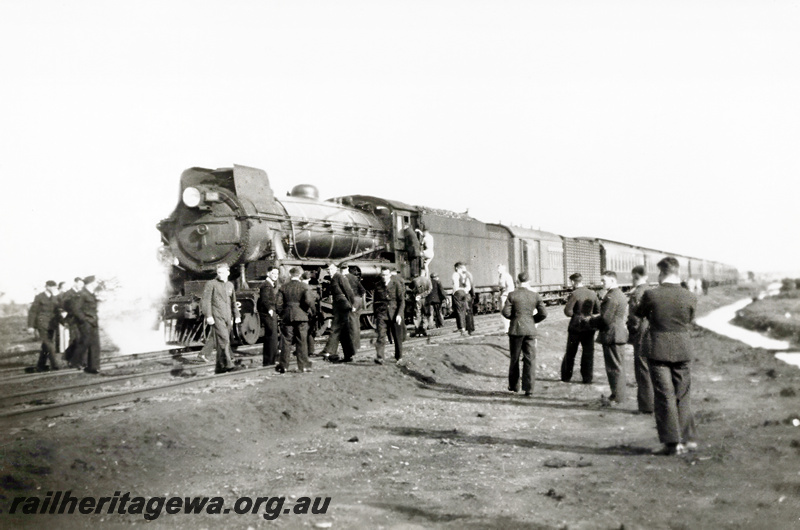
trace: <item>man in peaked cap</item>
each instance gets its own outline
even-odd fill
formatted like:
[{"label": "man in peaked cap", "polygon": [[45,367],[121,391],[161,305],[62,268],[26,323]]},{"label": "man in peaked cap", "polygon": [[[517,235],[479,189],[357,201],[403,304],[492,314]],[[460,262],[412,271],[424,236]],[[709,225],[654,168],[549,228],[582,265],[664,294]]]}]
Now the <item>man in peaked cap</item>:
[{"label": "man in peaked cap", "polygon": [[44,292],[40,293],[35,297],[28,314],[28,328],[37,331],[42,342],[40,354],[36,369],[38,371],[46,371],[48,359],[52,370],[60,370],[60,364],[56,358],[55,337],[58,321],[57,283],[51,280],[46,282]]},{"label": "man in peaked cap", "polygon": [[94,293],[97,288],[96,277],[88,276],[83,279],[84,287],[71,301],[72,314],[77,322],[80,333],[80,339],[74,355],[76,359],[85,359],[86,363],[85,373],[98,374],[100,361],[100,346],[99,327],[97,307],[97,299]]},{"label": "man in peaked cap", "polygon": [[587,321],[591,316],[600,312],[600,302],[596,293],[583,285],[581,273],[574,273],[569,278],[573,286],[573,290],[570,294],[564,309],[564,314],[570,318],[566,351],[561,366],[561,381],[568,382],[572,379],[575,358],[580,345],[582,349],[580,364],[580,371],[583,384],[591,384],[593,377],[594,341],[595,331]]},{"label": "man in peaked cap", "polygon": [[82,277],[76,277],[71,288],[62,294],[59,300],[62,320],[69,329],[69,343],[64,353],[65,359],[71,367],[81,367],[85,362],[74,353],[79,350],[80,340],[80,332],[77,320],[74,318],[73,309],[74,300],[83,289],[84,283]]}]

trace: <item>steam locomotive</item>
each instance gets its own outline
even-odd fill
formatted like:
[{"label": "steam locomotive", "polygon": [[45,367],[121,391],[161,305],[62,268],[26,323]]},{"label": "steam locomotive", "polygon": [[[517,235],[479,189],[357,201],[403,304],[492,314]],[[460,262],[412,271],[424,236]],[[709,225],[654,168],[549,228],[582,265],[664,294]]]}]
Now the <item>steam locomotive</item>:
[{"label": "steam locomotive", "polygon": [[[325,264],[346,261],[360,278],[367,292],[362,320],[364,327],[372,324],[372,292],[382,265],[393,265],[407,282],[411,279],[411,265],[406,248],[405,226],[428,230],[435,240],[435,256],[429,267],[431,273],[438,274],[448,291],[454,262],[465,262],[473,276],[475,290],[474,309],[477,313],[500,310],[497,265],[505,265],[512,276],[527,270],[533,287],[550,303],[565,299],[570,290],[568,276],[579,271],[588,285],[599,287],[601,270],[615,270],[623,289],[631,285],[630,269],[641,264],[655,277],[655,264],[666,255],[677,257],[684,278],[706,279],[711,285],[736,282],[739,272],[729,265],[598,238],[582,237],[572,238],[538,230],[482,222],[467,215],[358,194],[320,201],[316,188],[306,184],[295,186],[287,197],[276,198],[264,170],[238,165],[219,169],[190,168],[182,173],[180,181],[180,201],[170,216],[156,225],[162,236],[162,258],[170,264],[171,293],[161,313],[169,342],[186,343],[202,339],[204,322],[199,303],[205,282],[214,277],[216,265],[223,263],[230,265],[243,320],[236,332],[241,343],[254,344],[263,333],[257,309],[258,291],[270,266],[276,264],[284,271],[296,265],[312,273],[312,284],[322,290]],[[323,293],[319,315],[331,313]]]}]

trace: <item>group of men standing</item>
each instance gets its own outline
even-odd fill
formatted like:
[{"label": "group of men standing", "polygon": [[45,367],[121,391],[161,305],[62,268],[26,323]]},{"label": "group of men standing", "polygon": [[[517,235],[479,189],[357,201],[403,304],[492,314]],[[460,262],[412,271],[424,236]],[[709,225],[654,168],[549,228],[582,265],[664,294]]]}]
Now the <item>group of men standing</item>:
[{"label": "group of men standing", "polygon": [[[313,351],[313,334],[308,331],[315,321],[316,311],[316,290],[309,285],[310,277],[299,267],[292,267],[289,271],[289,280],[278,286],[279,272],[278,267],[270,267],[265,281],[260,290],[257,308],[261,316],[264,329],[264,339],[262,353],[262,366],[275,365],[276,372],[285,373],[290,364],[290,349],[295,347],[299,372],[310,372],[312,364],[309,358],[309,344]],[[233,324],[241,323],[241,315],[236,300],[234,285],[228,279],[230,272],[228,264],[219,264],[216,269],[216,278],[206,283],[201,301],[201,309],[206,318],[206,323],[212,330],[203,349],[216,349],[216,374],[240,369],[233,361],[230,345],[230,336]]]},{"label": "group of men standing", "polygon": [[[265,282],[260,289],[257,307],[262,319],[264,330],[262,357],[263,366],[275,365],[276,372],[285,373],[289,367],[292,348],[297,358],[299,372],[311,372],[312,363],[308,356],[313,353],[316,332],[318,291],[310,285],[310,274],[295,266],[289,270],[289,280],[279,284],[279,269],[274,266],[269,268]],[[360,348],[360,319],[365,299],[366,291],[356,274],[352,274],[347,263],[337,265],[332,263],[327,266],[332,302],[332,319],[329,338],[321,354],[330,362],[351,362],[355,354]],[[238,369],[232,360],[230,337],[232,325],[241,321],[233,284],[228,281],[229,267],[222,263],[216,268],[217,278],[206,283],[201,303],[201,309],[213,331],[209,336],[205,348],[217,350],[216,372],[221,373]],[[389,341],[394,344],[396,361],[402,360],[402,347],[405,336],[405,285],[390,267],[383,267],[374,291],[373,310],[377,334],[375,363],[384,364],[384,346]],[[338,353],[340,343],[343,356]]]},{"label": "group of men standing", "polygon": [[[59,289],[55,281],[50,280],[46,282],[44,291],[35,297],[28,314],[28,327],[31,331],[35,330],[42,342],[39,358],[35,370],[40,371],[61,369],[63,365],[57,354],[64,348],[63,360],[70,367],[82,369],[87,373],[98,374],[100,363],[100,344],[97,307],[98,301],[95,294],[98,284],[94,276],[89,276],[84,278],[76,277],[71,288],[64,290],[64,281]],[[69,332],[64,334],[64,341],[58,327],[66,328]],[[63,348],[68,341],[68,347]]]},{"label": "group of men standing", "polygon": [[[606,372],[611,390],[609,402],[622,403],[626,396],[626,380],[624,364],[624,345],[628,343],[633,345],[638,411],[643,414],[654,414],[659,438],[663,445],[655,454],[677,455],[696,449],[695,428],[690,402],[692,348],[689,333],[695,315],[697,300],[695,294],[681,286],[678,260],[668,256],[657,263],[659,271],[659,287],[650,288],[644,267],[638,266],[632,269],[633,287],[628,297],[620,290],[615,271],[604,271],[601,276],[604,292],[602,299],[592,290],[584,286],[579,272],[570,276],[573,288],[563,312],[570,318],[566,350],[561,366],[561,381],[571,381],[578,346],[582,348],[580,367],[582,383],[592,384],[595,335],[602,346]],[[510,347],[509,391],[520,391],[519,359],[522,353],[523,368],[521,382],[526,396],[531,396],[535,376],[536,324],[547,317],[541,297],[530,289],[526,272],[518,276],[519,286],[507,295],[501,314],[511,322],[508,331]]]}]

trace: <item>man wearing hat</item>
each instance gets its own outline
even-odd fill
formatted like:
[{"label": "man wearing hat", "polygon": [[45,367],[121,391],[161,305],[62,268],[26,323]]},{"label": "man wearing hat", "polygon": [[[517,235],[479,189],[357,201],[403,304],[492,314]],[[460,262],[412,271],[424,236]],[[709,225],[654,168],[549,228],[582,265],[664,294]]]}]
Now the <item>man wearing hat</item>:
[{"label": "man wearing hat", "polygon": [[100,361],[100,343],[97,304],[97,299],[95,295],[97,284],[94,276],[88,276],[83,279],[84,287],[71,301],[71,312],[79,327],[80,338],[73,357],[73,365],[76,359],[85,361],[86,365],[84,372],[92,374],[98,374]]},{"label": "man wearing hat", "polygon": [[444,291],[438,275],[434,273],[430,276],[431,285],[432,289],[430,293],[426,298],[426,304],[430,313],[432,313],[432,317],[436,328],[442,328],[444,325],[441,309],[442,302],[446,299],[446,295]]},{"label": "man wearing hat", "polygon": [[30,308],[28,316],[28,326],[31,331],[36,330],[42,342],[40,356],[36,367],[37,371],[46,371],[48,359],[52,370],[57,370],[61,368],[56,356],[56,347],[54,342],[58,321],[58,313],[57,286],[55,281],[50,280],[45,283],[45,291],[36,296]]},{"label": "man wearing hat", "polygon": [[565,315],[570,317],[566,350],[561,366],[561,381],[568,382],[572,379],[575,358],[580,344],[582,350],[580,369],[583,384],[591,384],[593,376],[594,337],[595,331],[589,324],[588,319],[594,314],[599,314],[600,303],[596,293],[583,285],[581,274],[576,272],[569,277],[573,285],[573,289],[568,298],[564,311]]},{"label": "man wearing hat", "polygon": [[280,355],[276,371],[283,373],[289,368],[290,350],[294,344],[297,348],[297,356],[298,372],[311,372],[312,363],[308,357],[307,337],[309,324],[309,313],[314,305],[314,299],[308,286],[301,281],[302,267],[292,267],[289,272],[290,280],[282,285],[278,291],[276,303],[277,309],[281,317],[281,330],[285,346]]},{"label": "man wearing hat", "polygon": [[535,378],[536,332],[536,323],[540,322],[545,319],[547,315],[544,303],[539,294],[530,289],[528,272],[522,272],[517,276],[521,287],[509,293],[502,310],[502,316],[511,321],[508,332],[510,349],[509,384],[508,389],[513,392],[519,392],[520,379],[519,360],[522,353],[523,368],[521,385],[526,397],[531,397]]},{"label": "man wearing hat", "polygon": [[357,311],[355,305],[355,296],[350,281],[346,277],[349,273],[349,269],[346,265],[339,267],[331,263],[327,266],[330,279],[330,292],[333,304],[333,315],[329,338],[323,350],[323,355],[328,356],[331,361],[335,362],[342,360],[337,353],[339,343],[341,339],[344,356],[343,362],[351,362],[354,352],[349,331],[350,322],[349,317],[351,312]]},{"label": "man wearing hat", "polygon": [[391,269],[384,265],[381,269],[381,276],[375,287],[373,308],[377,335],[375,364],[384,364],[384,346],[390,336],[394,339],[395,361],[401,361],[403,353],[402,343],[404,339],[403,330],[405,326],[404,318],[405,310],[405,287],[401,281],[393,279]]}]

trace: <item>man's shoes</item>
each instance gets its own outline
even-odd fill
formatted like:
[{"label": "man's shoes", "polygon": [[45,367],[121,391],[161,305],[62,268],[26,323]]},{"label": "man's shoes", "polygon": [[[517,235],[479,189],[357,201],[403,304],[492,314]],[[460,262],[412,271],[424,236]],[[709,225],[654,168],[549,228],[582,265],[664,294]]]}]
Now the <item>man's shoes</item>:
[{"label": "man's shoes", "polygon": [[335,355],[331,355],[326,359],[329,361],[333,363],[338,363],[342,361],[342,357],[341,357],[337,354],[333,354]]},{"label": "man's shoes", "polygon": [[519,392],[519,390],[518,388],[508,387],[508,391],[516,393],[517,392]]},{"label": "man's shoes", "polygon": [[690,452],[697,451],[698,447],[698,443],[691,441],[690,441],[683,444],[686,450]]},{"label": "man's shoes", "polygon": [[202,354],[198,354],[197,359],[198,360],[205,363],[209,362],[209,359],[203,355]]},{"label": "man's shoes", "polygon": [[656,456],[678,456],[688,453],[686,448],[683,444],[677,443],[679,444],[665,444],[659,449],[653,451],[652,454]]},{"label": "man's shoes", "polygon": [[341,362],[345,363],[349,363],[353,362],[353,358],[352,356],[350,357],[344,357]]},{"label": "man's shoes", "polygon": [[280,374],[284,374],[286,370],[285,369],[283,366],[279,365],[277,367],[276,365],[275,371]]},{"label": "man's shoes", "polygon": [[83,370],[86,373],[95,375],[99,374],[99,371],[97,369],[89,368],[88,367]]},{"label": "man's shoes", "polygon": [[525,391],[524,395],[528,398],[532,397],[532,391]]},{"label": "man's shoes", "polygon": [[310,368],[300,368],[299,371],[301,373],[311,373],[312,371],[313,370],[309,367]]},{"label": "man's shoes", "polygon": [[215,369],[215,373],[218,374],[224,373],[244,370],[245,366],[241,365],[235,365],[227,367],[218,367]]},{"label": "man's shoes", "polygon": [[374,363],[380,365],[384,364],[384,363],[383,359],[377,358],[375,358],[374,361]]}]

